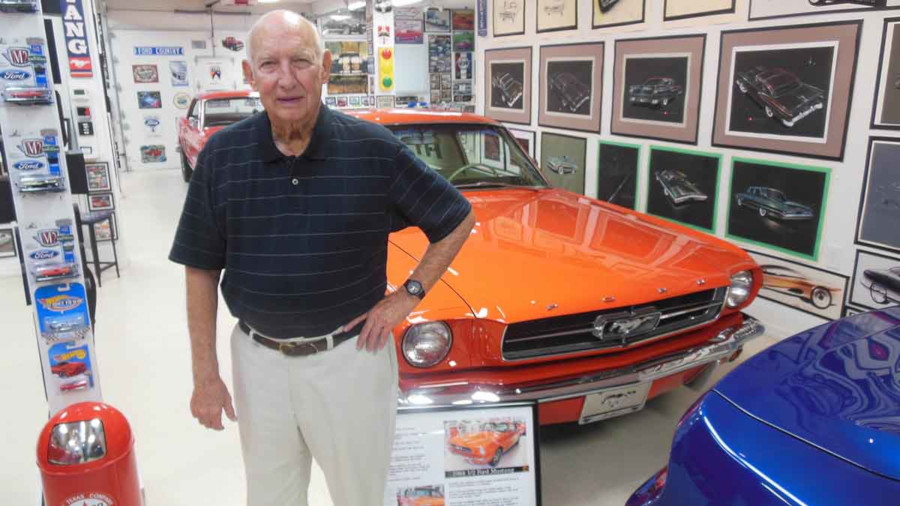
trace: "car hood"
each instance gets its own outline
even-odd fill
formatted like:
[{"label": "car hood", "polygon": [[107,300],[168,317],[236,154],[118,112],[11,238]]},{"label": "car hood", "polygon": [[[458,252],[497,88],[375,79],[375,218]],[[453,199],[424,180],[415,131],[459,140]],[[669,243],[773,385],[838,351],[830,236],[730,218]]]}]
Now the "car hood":
[{"label": "car hood", "polygon": [[792,201],[788,201],[784,203],[785,207],[788,211],[799,212],[812,212],[812,209],[807,205]]},{"label": "car hood", "polygon": [[[710,236],[576,194],[559,189],[531,190],[510,189],[499,191],[469,191],[466,196],[473,206],[477,222],[469,239],[442,278],[472,309],[476,316],[508,323],[638,304],[660,299],[662,292],[671,297],[729,284],[731,274],[723,266],[737,266],[748,270],[756,265],[748,255],[737,248]],[[429,243],[419,228],[408,228],[391,236],[391,244],[420,260]]]},{"label": "car hood", "polygon": [[465,435],[459,435],[452,438],[450,442],[455,445],[471,448],[484,448],[492,444],[497,439],[492,433],[486,432],[478,432]]},{"label": "car hood", "polygon": [[834,455],[878,474],[900,481],[900,389],[900,305],[886,310],[859,315],[815,328],[785,340],[753,357],[734,370],[716,386],[715,390],[750,415]]}]

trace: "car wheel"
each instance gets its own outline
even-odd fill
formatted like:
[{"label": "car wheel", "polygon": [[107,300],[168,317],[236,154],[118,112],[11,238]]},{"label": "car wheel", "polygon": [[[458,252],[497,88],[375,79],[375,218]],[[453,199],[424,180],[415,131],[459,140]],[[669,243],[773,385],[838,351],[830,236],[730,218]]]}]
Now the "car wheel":
[{"label": "car wheel", "polygon": [[870,294],[874,302],[881,304],[887,304],[888,302],[887,292],[886,288],[874,282],[870,288]]},{"label": "car wheel", "polygon": [[812,304],[816,307],[820,309],[825,309],[831,306],[832,300],[832,296],[829,290],[823,287],[815,287],[811,293],[811,298]]},{"label": "car wheel", "polygon": [[736,84],[738,84],[739,89],[741,92],[746,94],[748,91],[747,85],[744,83],[740,81]]},{"label": "car wheel", "polygon": [[499,463],[502,457],[503,453],[502,447],[497,449],[492,459],[489,464],[492,467],[496,467]]},{"label": "car wheel", "polygon": [[766,209],[763,208],[759,208],[758,212],[761,217],[765,217],[767,214],[767,213]]},{"label": "car wheel", "polygon": [[190,166],[188,160],[182,149],[181,156],[181,167],[183,179],[185,182],[189,182],[192,176],[193,170]]}]

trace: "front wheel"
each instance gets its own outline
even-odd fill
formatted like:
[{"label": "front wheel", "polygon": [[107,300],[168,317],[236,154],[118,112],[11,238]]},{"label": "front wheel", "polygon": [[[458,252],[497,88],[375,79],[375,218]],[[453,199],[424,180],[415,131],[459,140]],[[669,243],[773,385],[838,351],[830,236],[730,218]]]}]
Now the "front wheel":
[{"label": "front wheel", "polygon": [[887,292],[886,288],[876,283],[873,283],[870,289],[870,294],[873,300],[874,301],[879,304],[887,304],[888,300]]},{"label": "front wheel", "polygon": [[503,453],[502,447],[497,449],[492,459],[489,464],[492,467],[496,467],[499,463],[502,457]]},{"label": "front wheel", "polygon": [[193,170],[190,166],[187,158],[183,151],[181,153],[181,169],[184,182],[189,182],[192,176]]},{"label": "front wheel", "polygon": [[829,290],[823,287],[814,287],[811,293],[811,298],[812,304],[816,307],[820,309],[825,309],[831,306],[832,302],[832,296]]}]

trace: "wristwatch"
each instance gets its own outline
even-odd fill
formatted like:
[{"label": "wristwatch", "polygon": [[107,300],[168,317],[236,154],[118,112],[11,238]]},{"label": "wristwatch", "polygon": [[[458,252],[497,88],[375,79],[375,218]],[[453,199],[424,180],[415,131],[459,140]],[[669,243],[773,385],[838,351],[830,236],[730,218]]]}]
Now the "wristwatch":
[{"label": "wristwatch", "polygon": [[423,286],[419,281],[412,279],[408,279],[403,285],[406,290],[409,294],[419,298],[419,299],[423,299],[425,295],[425,290]]}]

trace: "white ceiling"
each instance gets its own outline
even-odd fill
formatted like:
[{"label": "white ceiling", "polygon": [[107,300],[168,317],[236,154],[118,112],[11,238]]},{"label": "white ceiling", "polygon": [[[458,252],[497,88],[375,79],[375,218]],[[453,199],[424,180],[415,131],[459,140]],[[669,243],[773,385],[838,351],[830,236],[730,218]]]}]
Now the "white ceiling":
[{"label": "white ceiling", "polygon": [[[174,12],[176,10],[205,10],[207,3],[211,3],[215,0],[143,0],[137,4],[132,0],[106,0],[109,10],[146,11]],[[227,6],[220,3],[213,6],[214,10],[220,12],[242,12],[263,13],[275,9],[306,6],[314,2],[311,0],[280,0],[276,3],[258,4],[253,6]]]}]

